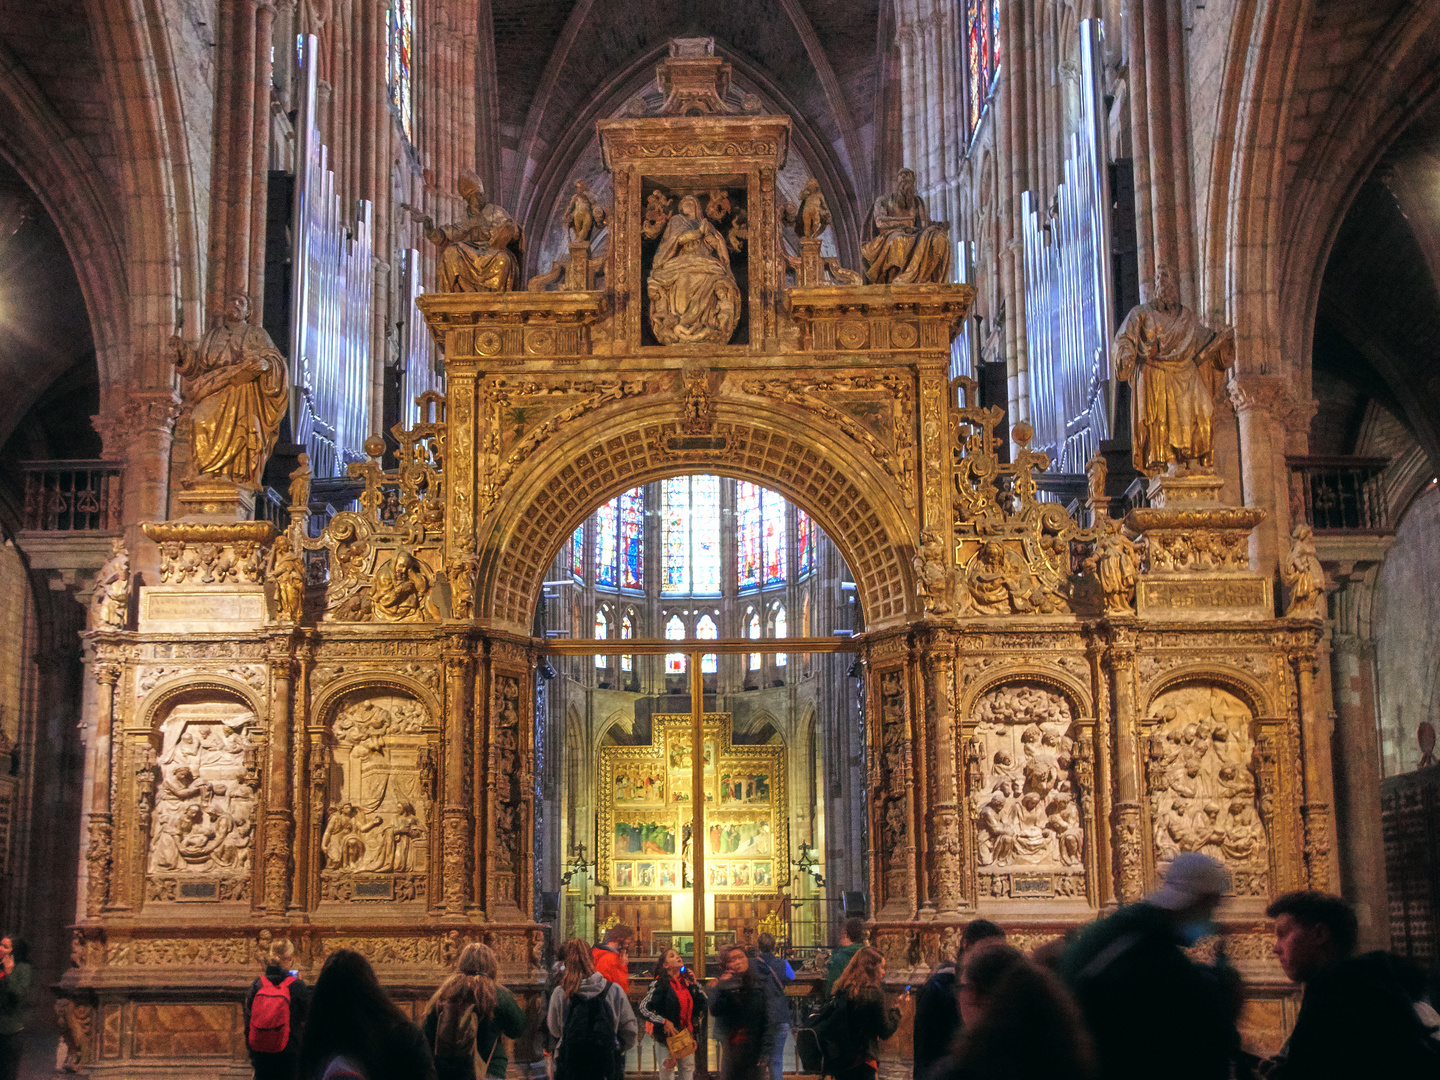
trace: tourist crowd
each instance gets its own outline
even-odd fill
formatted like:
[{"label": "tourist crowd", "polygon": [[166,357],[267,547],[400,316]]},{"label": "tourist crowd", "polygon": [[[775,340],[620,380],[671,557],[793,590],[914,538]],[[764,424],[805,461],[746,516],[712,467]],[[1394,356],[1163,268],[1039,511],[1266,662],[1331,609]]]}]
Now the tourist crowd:
[{"label": "tourist crowd", "polygon": [[[760,934],[754,954],[735,944],[719,950],[717,979],[697,978],[674,948],[663,953],[637,1006],[631,1006],[629,953],[636,931],[615,925],[597,947],[576,938],[565,942],[552,971],[538,1037],[550,1080],[623,1080],[627,1054],[647,1031],[655,1043],[660,1080],[693,1080],[698,1047],[714,1037],[722,1080],[782,1080],[788,1046],[801,1070],[842,1080],[877,1080],[882,1048],[909,1016],[914,1080],[1351,1080],[1359,1078],[1440,1078],[1440,1022],[1425,973],[1382,951],[1357,956],[1358,924],[1353,910],[1340,898],[1313,891],[1282,894],[1265,911],[1273,923],[1273,957],[1304,993],[1288,1039],[1273,1057],[1248,1054],[1238,1031],[1247,994],[1212,918],[1230,883],[1222,865],[1203,853],[1179,855],[1155,894],[1027,954],[1008,942],[1002,927],[980,918],[964,926],[956,953],[895,999],[886,989],[886,961],[859,919],[847,919],[824,976],[825,1004],[801,1020],[787,991],[796,976],[770,934]],[[247,1039],[256,1080],[498,1080],[507,1074],[506,1040],[524,1035],[528,1020],[518,1001],[499,981],[495,956],[485,944],[468,944],[416,1022],[390,999],[364,956],[345,949],[329,954],[312,988],[298,978],[290,943],[280,941],[245,997]],[[23,1001],[29,969],[8,954],[9,938],[0,939],[0,1057],[5,1057]]]}]

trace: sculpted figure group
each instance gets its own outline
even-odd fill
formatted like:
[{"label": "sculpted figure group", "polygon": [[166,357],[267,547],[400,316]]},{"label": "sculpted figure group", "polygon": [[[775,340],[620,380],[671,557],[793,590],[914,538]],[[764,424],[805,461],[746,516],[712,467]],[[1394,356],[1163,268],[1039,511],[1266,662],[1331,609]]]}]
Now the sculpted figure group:
[{"label": "sculpted figure group", "polygon": [[154,797],[148,870],[153,874],[210,874],[227,876],[248,873],[251,863],[255,793],[246,777],[244,755],[253,746],[246,731],[256,718],[250,712],[227,721],[208,723],[173,720],[162,727],[163,746],[158,761],[162,773]]}]

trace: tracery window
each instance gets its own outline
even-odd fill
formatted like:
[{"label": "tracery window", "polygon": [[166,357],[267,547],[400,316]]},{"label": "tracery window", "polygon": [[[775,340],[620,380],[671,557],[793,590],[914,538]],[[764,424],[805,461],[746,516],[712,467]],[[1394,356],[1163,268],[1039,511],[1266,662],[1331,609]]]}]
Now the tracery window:
[{"label": "tracery window", "polygon": [[744,481],[736,481],[737,560],[737,584],[742,589],[783,583],[786,576],[786,543],[785,502],[778,494]]},{"label": "tracery window", "polygon": [[994,86],[1000,60],[998,43],[1000,18],[999,10],[1001,0],[965,0],[965,36],[969,130],[972,135],[977,127]]},{"label": "tracery window", "polygon": [[[594,624],[594,638],[598,640],[606,640],[609,636],[608,621],[604,611],[597,609]],[[595,667],[602,669],[606,667],[608,658],[598,653],[595,657]]]},{"label": "tracery window", "polygon": [[[774,638],[788,638],[788,621],[785,607],[781,604],[776,610],[774,621]],[[775,661],[777,667],[785,667],[788,662],[788,653],[777,653]]]},{"label": "tracery window", "polygon": [[[665,639],[678,641],[686,639],[686,632],[685,625],[678,615],[672,615],[665,625]],[[686,670],[686,653],[667,653],[665,661],[667,675],[676,674],[683,674]]]},{"label": "tracery window", "polygon": [[814,570],[814,552],[813,523],[808,514],[797,508],[796,515],[797,557],[797,574],[802,578]]},{"label": "tracery window", "polygon": [[[634,622],[632,616],[627,612],[622,619],[620,629],[621,640],[631,640],[634,636]],[[633,667],[633,659],[631,654],[623,654],[621,658],[621,671],[630,672]]]},{"label": "tracery window", "polygon": [[[702,640],[718,640],[718,627],[714,620],[708,614],[701,617],[696,623],[696,638]],[[716,654],[703,654],[701,660],[701,668],[702,674],[716,674],[718,662]]]},{"label": "tracery window", "polygon": [[662,482],[662,500],[661,541],[663,556],[661,591],[664,595],[715,594],[720,592],[720,482],[718,477],[707,475],[672,477]]},{"label": "tracery window", "polygon": [[413,144],[413,77],[412,68],[414,29],[414,0],[391,0],[387,29],[388,47],[388,80],[391,102],[396,111],[405,138]]},{"label": "tracery window", "polygon": [[574,531],[569,543],[569,569],[573,577],[583,584],[584,578],[584,526],[583,524]]},{"label": "tracery window", "polygon": [[[754,641],[761,638],[761,628],[759,615],[752,610],[749,615],[747,627],[747,636]],[[753,671],[760,670],[762,662],[762,654],[758,653],[749,653],[748,670]]]},{"label": "tracery window", "polygon": [[638,487],[622,494],[600,508],[596,514],[596,585],[601,587],[643,590],[643,534],[644,502],[643,489]]}]

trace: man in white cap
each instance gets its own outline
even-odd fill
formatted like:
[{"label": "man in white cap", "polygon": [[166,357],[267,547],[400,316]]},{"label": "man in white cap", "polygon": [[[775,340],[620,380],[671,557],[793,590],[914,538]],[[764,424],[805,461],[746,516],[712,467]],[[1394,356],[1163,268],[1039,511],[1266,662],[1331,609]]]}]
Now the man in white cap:
[{"label": "man in white cap", "polygon": [[1239,1008],[1238,977],[1228,965],[1214,967],[1194,962],[1182,951],[1216,930],[1211,916],[1230,886],[1228,873],[1214,858],[1191,851],[1174,859],[1161,887],[1143,902],[1129,905],[1097,923],[1079,937],[1062,958],[1061,973],[1075,992],[1095,1042],[1102,1080],[1149,1080],[1160,1075],[1170,1080],[1226,1080],[1239,1042],[1235,1024]]}]

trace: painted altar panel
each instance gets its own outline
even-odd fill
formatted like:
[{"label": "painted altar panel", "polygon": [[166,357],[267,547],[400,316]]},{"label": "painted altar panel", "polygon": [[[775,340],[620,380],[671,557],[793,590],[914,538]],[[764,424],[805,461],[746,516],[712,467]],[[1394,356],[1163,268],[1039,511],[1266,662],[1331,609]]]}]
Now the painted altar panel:
[{"label": "painted altar panel", "polygon": [[[691,828],[692,763],[691,720],[689,714],[659,714],[653,718],[651,746],[607,746],[600,749],[601,790],[600,829],[603,840],[598,874],[612,894],[676,891],[692,887]],[[778,744],[732,745],[731,715],[707,713],[704,725],[705,871],[707,889],[724,895],[774,892],[786,879],[788,849],[785,746]]]}]

